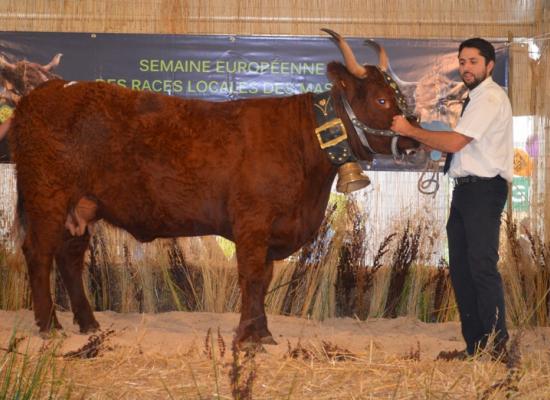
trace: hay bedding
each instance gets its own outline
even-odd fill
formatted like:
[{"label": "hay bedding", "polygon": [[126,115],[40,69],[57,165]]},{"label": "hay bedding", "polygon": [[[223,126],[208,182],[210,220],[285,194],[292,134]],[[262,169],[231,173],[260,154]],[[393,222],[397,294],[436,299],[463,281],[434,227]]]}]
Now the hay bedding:
[{"label": "hay bedding", "polygon": [[238,324],[238,314],[191,313],[175,312],[156,314],[119,314],[111,312],[97,312],[97,318],[105,329],[93,335],[80,335],[70,313],[59,313],[66,331],[45,342],[34,327],[32,312],[21,310],[16,312],[0,311],[0,353],[5,352],[15,326],[19,340],[12,349],[37,354],[44,350],[45,343],[59,341],[60,346],[56,351],[60,371],[65,366],[63,375],[64,385],[71,385],[73,393],[96,399],[118,398],[129,399],[139,394],[140,398],[212,398],[218,395],[222,398],[356,398],[381,397],[412,398],[429,393],[450,398],[502,398],[509,396],[523,398],[544,398],[550,394],[546,384],[550,374],[550,356],[547,343],[550,336],[550,327],[525,332],[518,346],[521,350],[521,359],[511,368],[483,357],[468,361],[448,361],[436,360],[440,351],[461,350],[462,346],[459,323],[428,324],[407,318],[362,320],[332,319],[321,322],[290,317],[270,316],[272,331],[279,344],[253,353],[235,353],[231,345],[233,330]]}]

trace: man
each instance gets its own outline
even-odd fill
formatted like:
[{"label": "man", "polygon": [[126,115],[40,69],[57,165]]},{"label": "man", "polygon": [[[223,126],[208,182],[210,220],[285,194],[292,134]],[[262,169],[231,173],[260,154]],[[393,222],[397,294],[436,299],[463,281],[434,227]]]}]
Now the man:
[{"label": "man", "polygon": [[449,132],[430,131],[410,125],[401,115],[393,118],[392,130],[402,135],[411,137],[434,149],[449,153],[447,157],[450,162],[449,175],[455,181],[447,229],[451,278],[459,310],[462,327],[462,333],[467,345],[466,351],[470,355],[486,347],[488,337],[494,332],[493,348],[487,350],[497,357],[504,354],[508,335],[506,327],[503,288],[501,277],[497,269],[501,212],[507,199],[508,187],[507,182],[511,182],[513,173],[513,146],[511,105],[505,91],[493,81],[491,75],[495,65],[495,51],[493,46],[484,39],[474,38],[462,42],[459,48],[459,73],[469,92],[462,115],[453,131]]}]

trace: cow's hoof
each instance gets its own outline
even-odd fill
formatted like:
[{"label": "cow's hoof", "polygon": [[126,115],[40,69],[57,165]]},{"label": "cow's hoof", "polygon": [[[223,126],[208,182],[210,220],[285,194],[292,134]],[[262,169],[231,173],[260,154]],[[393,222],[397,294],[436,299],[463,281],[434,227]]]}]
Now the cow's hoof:
[{"label": "cow's hoof", "polygon": [[262,344],[257,342],[251,341],[245,341],[237,344],[237,350],[247,353],[266,353],[266,351]]},{"label": "cow's hoof", "polygon": [[276,345],[278,344],[270,334],[269,336],[265,336],[260,339],[261,344],[270,345]]},{"label": "cow's hoof", "polygon": [[41,339],[46,340],[64,338],[68,335],[63,331],[61,327],[60,327],[56,329],[44,330],[39,331],[39,335]]},{"label": "cow's hoof", "polygon": [[43,340],[61,339],[67,337],[67,334],[63,331],[51,331],[47,332],[39,332],[38,335]]},{"label": "cow's hoof", "polygon": [[100,330],[100,325],[95,319],[87,323],[85,323],[79,324],[80,328],[80,333],[85,334],[89,334],[94,333]]},{"label": "cow's hoof", "polygon": [[63,329],[62,325],[59,323],[55,315],[54,315],[51,320],[50,319],[49,323],[43,324],[36,322],[39,327],[39,333],[40,337],[45,338],[43,339],[54,337],[58,331],[62,331]]}]

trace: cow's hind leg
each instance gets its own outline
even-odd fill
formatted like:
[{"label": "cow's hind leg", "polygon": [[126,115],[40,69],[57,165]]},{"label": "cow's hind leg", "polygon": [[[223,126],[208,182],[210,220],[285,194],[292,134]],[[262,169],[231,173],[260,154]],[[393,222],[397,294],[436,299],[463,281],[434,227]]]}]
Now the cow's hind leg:
[{"label": "cow's hind leg", "polygon": [[265,295],[271,279],[273,266],[272,262],[267,260],[267,249],[265,237],[262,233],[250,231],[244,234],[236,241],[236,246],[238,265],[239,281],[242,302],[240,322],[237,331],[236,339],[237,343],[251,342],[255,343],[274,344],[275,342],[267,326],[267,319],[264,306]]},{"label": "cow's hind leg", "polygon": [[61,328],[56,316],[52,296],[50,284],[50,277],[54,253],[60,237],[61,231],[57,232],[52,225],[46,225],[42,221],[38,221],[33,224],[31,229],[26,233],[22,248],[26,260],[32,294],[33,308],[36,323],[38,326],[41,334],[46,334],[51,331]]},{"label": "cow's hind leg", "polygon": [[100,327],[94,316],[89,302],[85,294],[82,276],[84,264],[84,254],[88,247],[90,237],[88,233],[84,232],[83,236],[74,237],[67,231],[65,230],[62,243],[55,256],[56,264],[68,293],[70,300],[75,322],[78,323],[81,333],[87,333],[95,331]]}]

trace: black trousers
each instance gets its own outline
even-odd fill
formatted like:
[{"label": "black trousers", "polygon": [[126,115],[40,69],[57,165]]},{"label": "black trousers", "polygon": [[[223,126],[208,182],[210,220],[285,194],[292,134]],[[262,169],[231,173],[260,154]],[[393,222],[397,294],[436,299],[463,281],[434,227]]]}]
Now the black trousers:
[{"label": "black trousers", "polygon": [[492,179],[465,183],[456,185],[453,191],[450,214],[447,224],[451,281],[453,285],[461,320],[463,336],[466,342],[468,354],[473,354],[477,348],[485,347],[489,335],[495,331],[495,344],[498,349],[505,345],[508,338],[505,319],[505,306],[502,279],[497,269],[501,215],[507,198],[508,188],[507,182],[502,178],[496,177]]}]

